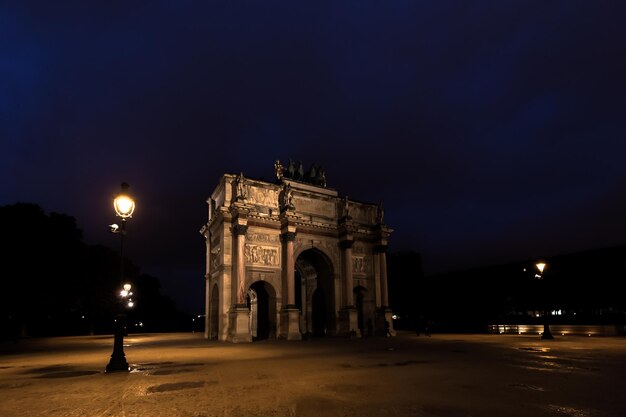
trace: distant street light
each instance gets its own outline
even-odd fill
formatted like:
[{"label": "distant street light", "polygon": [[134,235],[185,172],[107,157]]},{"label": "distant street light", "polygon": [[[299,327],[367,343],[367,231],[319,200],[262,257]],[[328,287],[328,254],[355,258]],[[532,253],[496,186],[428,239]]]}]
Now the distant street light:
[{"label": "distant street light", "polygon": [[[114,198],[114,208],[116,213],[121,219],[121,225],[115,224],[109,225],[109,232],[120,235],[120,280],[124,283],[124,265],[123,250],[124,238],[126,234],[126,223],[127,219],[131,218],[135,208],[135,202],[128,194],[129,185],[126,183],[121,183],[121,192]],[[125,332],[126,316],[122,307],[122,311],[116,316],[114,331],[114,346],[110,361],[106,368],[106,372],[123,371],[129,372],[130,368],[126,360],[123,348],[123,337]],[[123,304],[124,302],[127,308],[131,308],[135,305],[131,298],[127,298],[132,296],[131,288],[131,284],[125,283],[119,293]]]},{"label": "distant street light", "polygon": [[535,278],[541,281],[541,290],[543,307],[544,311],[543,313],[544,329],[540,339],[555,339],[551,333],[549,325],[548,320],[549,311],[547,307],[547,299],[548,297],[546,289],[547,284],[544,278],[544,270],[547,265],[545,262],[540,261],[535,265],[540,274],[535,274]]}]

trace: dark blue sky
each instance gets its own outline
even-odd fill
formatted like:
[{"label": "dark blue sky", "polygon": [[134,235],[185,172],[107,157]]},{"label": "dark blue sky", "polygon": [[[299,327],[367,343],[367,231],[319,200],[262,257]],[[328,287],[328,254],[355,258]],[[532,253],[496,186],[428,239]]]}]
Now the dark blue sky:
[{"label": "dark blue sky", "polygon": [[327,171],[329,186],[354,199],[385,203],[387,223],[395,229],[390,250],[412,249],[423,254],[425,271],[429,273],[626,243],[626,3],[619,1],[413,1],[383,2],[215,2],[211,1],[89,2],[7,1],[0,8],[0,204],[32,202],[76,217],[89,243],[118,244],[104,227],[113,220],[111,201],[121,181],[128,181],[137,199],[137,213],[129,227],[128,254],[147,271],[160,277],[166,291],[193,311],[202,309],[203,241],[197,231],[206,219],[206,199],[223,172],[243,172],[246,176],[271,178],[275,158],[321,164]]}]

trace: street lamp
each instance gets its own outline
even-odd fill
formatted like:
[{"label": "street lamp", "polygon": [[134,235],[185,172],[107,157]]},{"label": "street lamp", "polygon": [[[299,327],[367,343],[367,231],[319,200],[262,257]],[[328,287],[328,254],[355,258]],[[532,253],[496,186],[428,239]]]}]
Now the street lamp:
[{"label": "street lamp", "polygon": [[[131,218],[135,208],[135,202],[128,194],[129,185],[126,183],[122,183],[120,192],[113,201],[116,214],[121,218],[121,225],[113,224],[109,225],[109,232],[120,235],[120,280],[124,283],[124,267],[123,248],[124,238],[126,234],[126,223],[127,219]],[[123,310],[116,316],[114,331],[114,346],[110,361],[106,368],[106,372],[123,371],[128,372],[130,369],[125,357],[123,349],[123,338],[125,331],[125,325],[126,317]],[[126,307],[132,308],[134,304],[131,298],[127,298],[132,295],[130,284],[126,283],[120,293],[122,303],[126,303]]]},{"label": "street lamp", "polygon": [[551,333],[548,321],[548,314],[549,314],[546,303],[547,298],[547,294],[546,287],[547,283],[544,279],[544,270],[547,265],[545,262],[539,261],[535,265],[540,274],[535,274],[535,278],[542,281],[542,294],[544,313],[543,322],[544,320],[544,329],[540,339],[555,339]]}]

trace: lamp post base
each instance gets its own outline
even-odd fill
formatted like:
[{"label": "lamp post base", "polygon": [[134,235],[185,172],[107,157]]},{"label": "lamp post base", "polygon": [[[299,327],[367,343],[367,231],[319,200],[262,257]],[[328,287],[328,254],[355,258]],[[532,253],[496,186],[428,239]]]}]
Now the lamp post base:
[{"label": "lamp post base", "polygon": [[125,354],[123,350],[123,340],[125,328],[125,316],[121,314],[116,317],[115,323],[114,346],[110,361],[109,362],[106,367],[106,373],[120,371],[129,372],[130,368],[128,362],[126,361]]},{"label": "lamp post base", "polygon": [[544,340],[551,340],[555,338],[553,336],[548,325],[544,325],[544,330],[541,336],[541,339]]},{"label": "lamp post base", "polygon": [[114,372],[121,372],[119,371],[130,372],[130,367],[124,355],[120,357],[116,357],[112,355],[109,363],[107,364],[105,372],[107,373]]}]

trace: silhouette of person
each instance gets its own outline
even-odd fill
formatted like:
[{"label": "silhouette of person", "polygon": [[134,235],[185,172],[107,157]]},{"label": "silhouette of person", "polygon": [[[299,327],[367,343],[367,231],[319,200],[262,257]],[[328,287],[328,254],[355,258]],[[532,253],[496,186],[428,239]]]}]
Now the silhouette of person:
[{"label": "silhouette of person", "polygon": [[385,333],[386,337],[390,337],[392,336],[390,332],[390,326],[389,321],[385,319]]}]

